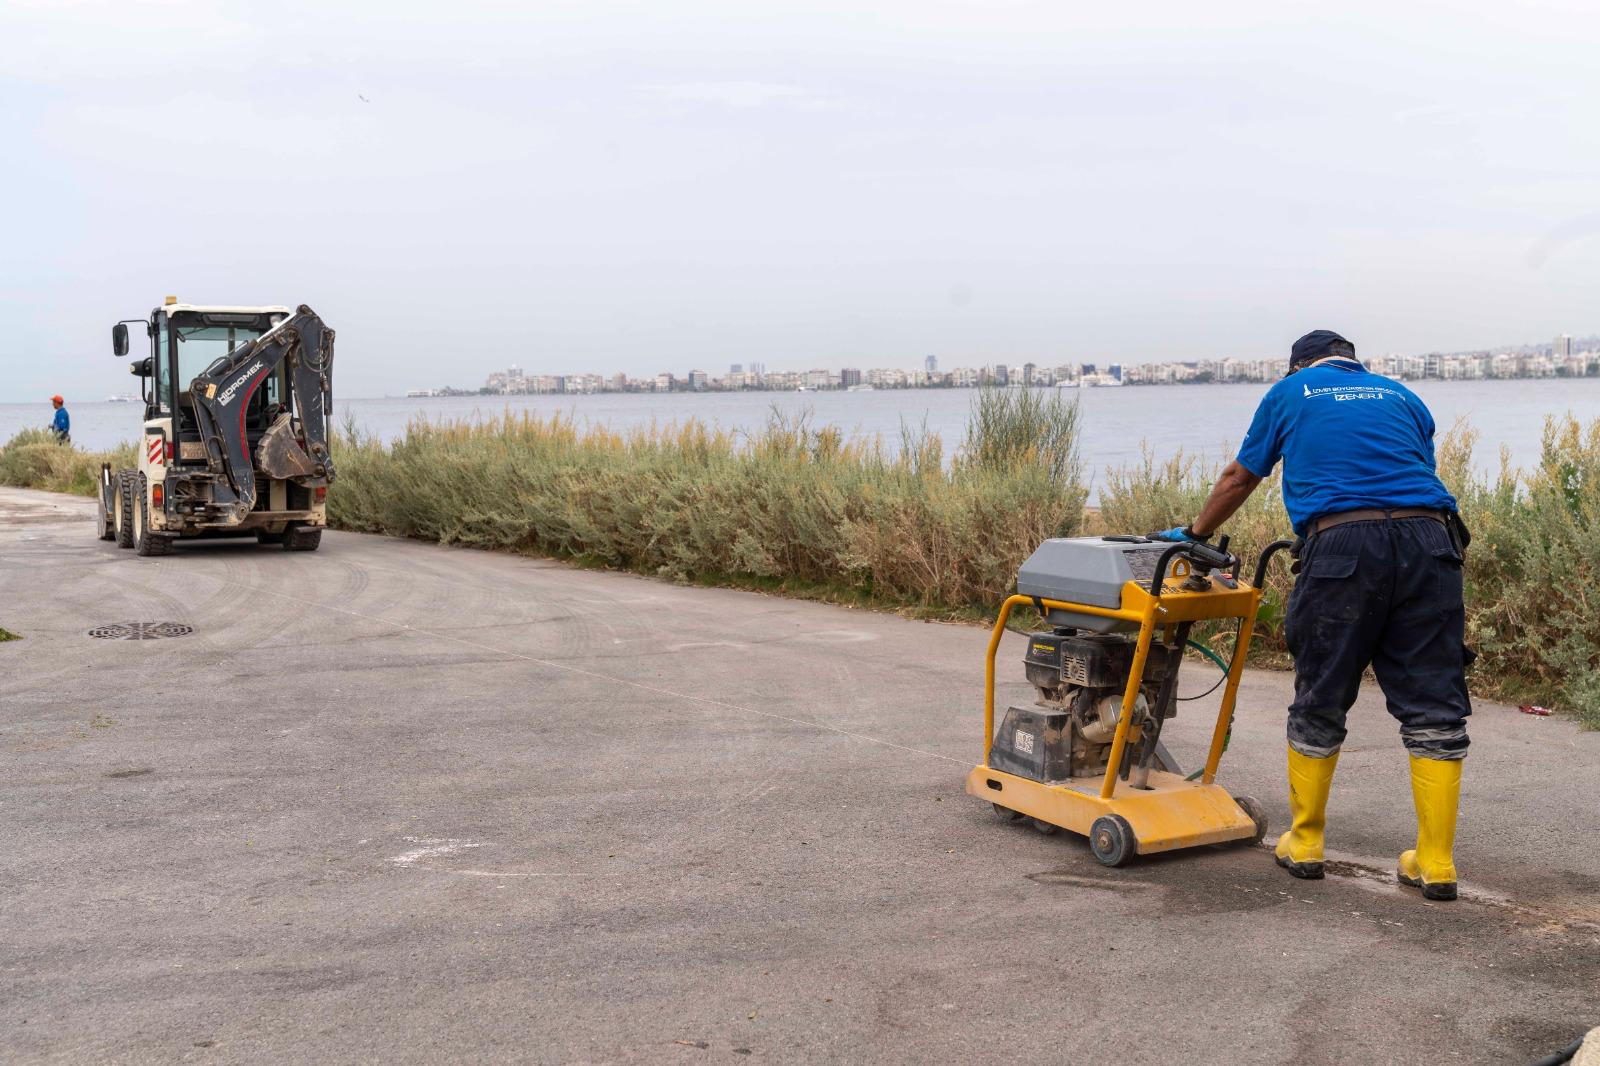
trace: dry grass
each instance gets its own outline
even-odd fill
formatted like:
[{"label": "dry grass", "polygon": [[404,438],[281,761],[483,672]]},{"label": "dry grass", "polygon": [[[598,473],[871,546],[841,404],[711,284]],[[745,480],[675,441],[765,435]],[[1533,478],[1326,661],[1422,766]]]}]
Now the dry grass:
[{"label": "dry grass", "polygon": [[134,445],[126,444],[106,452],[93,452],[59,443],[50,432],[42,430],[23,430],[0,448],[0,484],[88,496],[95,495],[102,462],[109,462],[114,469],[132,468],[138,462]]},{"label": "dry grass", "polygon": [[837,428],[773,415],[763,429],[746,437],[693,422],[616,432],[563,419],[508,416],[485,423],[413,423],[404,437],[388,446],[348,428],[338,449],[339,485],[330,496],[330,520],[345,528],[567,557],[687,580],[831,590],[840,595],[941,613],[990,607],[1007,592],[1020,561],[1045,537],[1075,534],[1081,522],[1085,494],[1076,453],[1077,407],[1032,389],[980,393],[965,442],[947,465],[937,436],[908,428],[892,455],[878,442],[848,442]]}]

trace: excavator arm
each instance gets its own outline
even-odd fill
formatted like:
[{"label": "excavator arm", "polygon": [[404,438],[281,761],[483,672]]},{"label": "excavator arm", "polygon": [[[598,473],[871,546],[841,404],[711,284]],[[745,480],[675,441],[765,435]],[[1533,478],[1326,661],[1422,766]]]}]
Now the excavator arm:
[{"label": "excavator arm", "polygon": [[[212,364],[191,383],[190,389],[213,483],[213,504],[234,523],[242,520],[254,507],[257,496],[257,466],[269,477],[287,478],[308,486],[325,486],[333,480],[334,472],[328,445],[328,421],[332,399],[331,371],[335,334],[308,306],[301,304],[296,313],[254,341],[241,346]],[[252,396],[281,363],[288,367],[287,408],[262,435],[253,457],[246,430],[246,416]]]}]

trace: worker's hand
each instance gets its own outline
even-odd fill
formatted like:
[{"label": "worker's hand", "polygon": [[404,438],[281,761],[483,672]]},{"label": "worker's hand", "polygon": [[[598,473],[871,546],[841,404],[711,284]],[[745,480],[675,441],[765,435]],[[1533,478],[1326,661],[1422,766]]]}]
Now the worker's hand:
[{"label": "worker's hand", "polygon": [[1195,535],[1189,527],[1181,526],[1148,535],[1151,539],[1177,543],[1197,542],[1205,540]]}]

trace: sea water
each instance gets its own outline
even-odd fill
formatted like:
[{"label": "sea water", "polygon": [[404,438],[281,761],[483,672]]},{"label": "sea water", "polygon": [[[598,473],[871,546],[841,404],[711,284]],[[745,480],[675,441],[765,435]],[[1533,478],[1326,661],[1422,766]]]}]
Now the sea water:
[{"label": "sea water", "polygon": [[[413,419],[474,421],[506,413],[563,414],[584,423],[621,429],[698,418],[733,431],[759,430],[775,410],[791,417],[808,415],[814,425],[834,424],[853,437],[880,437],[889,448],[897,446],[903,425],[939,434],[949,455],[960,445],[977,391],[970,389],[913,389],[860,392],[739,392],[335,399],[335,424],[348,420],[387,441],[403,434]],[[1104,469],[1138,462],[1145,447],[1159,459],[1181,450],[1213,459],[1230,459],[1266,386],[1259,384],[1140,386],[1067,390],[1065,396],[1082,404],[1081,454],[1090,478],[1102,478]],[[1515,466],[1537,464],[1545,417],[1569,412],[1586,423],[1600,417],[1600,376],[1581,379],[1530,379],[1407,383],[1430,407],[1441,433],[1462,418],[1481,434],[1474,457],[1482,471],[1498,470],[1500,450],[1506,448]],[[140,403],[69,403],[74,443],[98,450],[135,438],[143,408]],[[50,404],[0,404],[0,443],[24,427],[46,427],[52,415]]]}]

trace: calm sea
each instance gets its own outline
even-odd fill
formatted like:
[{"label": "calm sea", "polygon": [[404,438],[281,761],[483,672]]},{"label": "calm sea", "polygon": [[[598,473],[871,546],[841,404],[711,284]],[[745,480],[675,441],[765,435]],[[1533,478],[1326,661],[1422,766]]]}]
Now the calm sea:
[{"label": "calm sea", "polygon": [[[401,434],[411,419],[477,419],[506,412],[566,413],[580,420],[619,428],[698,417],[737,431],[760,427],[774,408],[795,415],[809,411],[815,424],[834,424],[854,435],[879,435],[892,447],[903,423],[926,426],[945,440],[947,453],[960,443],[974,391],[969,389],[799,393],[614,394],[557,396],[346,399],[336,401],[336,414],[388,440]],[[1092,473],[1138,460],[1142,442],[1161,458],[1179,449],[1212,457],[1227,457],[1244,433],[1264,385],[1176,385],[1089,389],[1067,394],[1080,397],[1084,422],[1082,452]],[[1515,465],[1530,465],[1538,460],[1543,421],[1547,415],[1570,412],[1585,422],[1600,418],[1600,378],[1455,382],[1429,381],[1410,383],[1432,410],[1441,432],[1463,417],[1481,433],[1476,460],[1485,471],[1497,468],[1500,448],[1507,448]],[[75,443],[101,449],[133,438],[140,404],[69,403]],[[0,404],[0,443],[26,426],[46,426],[51,416],[50,404]]]}]

